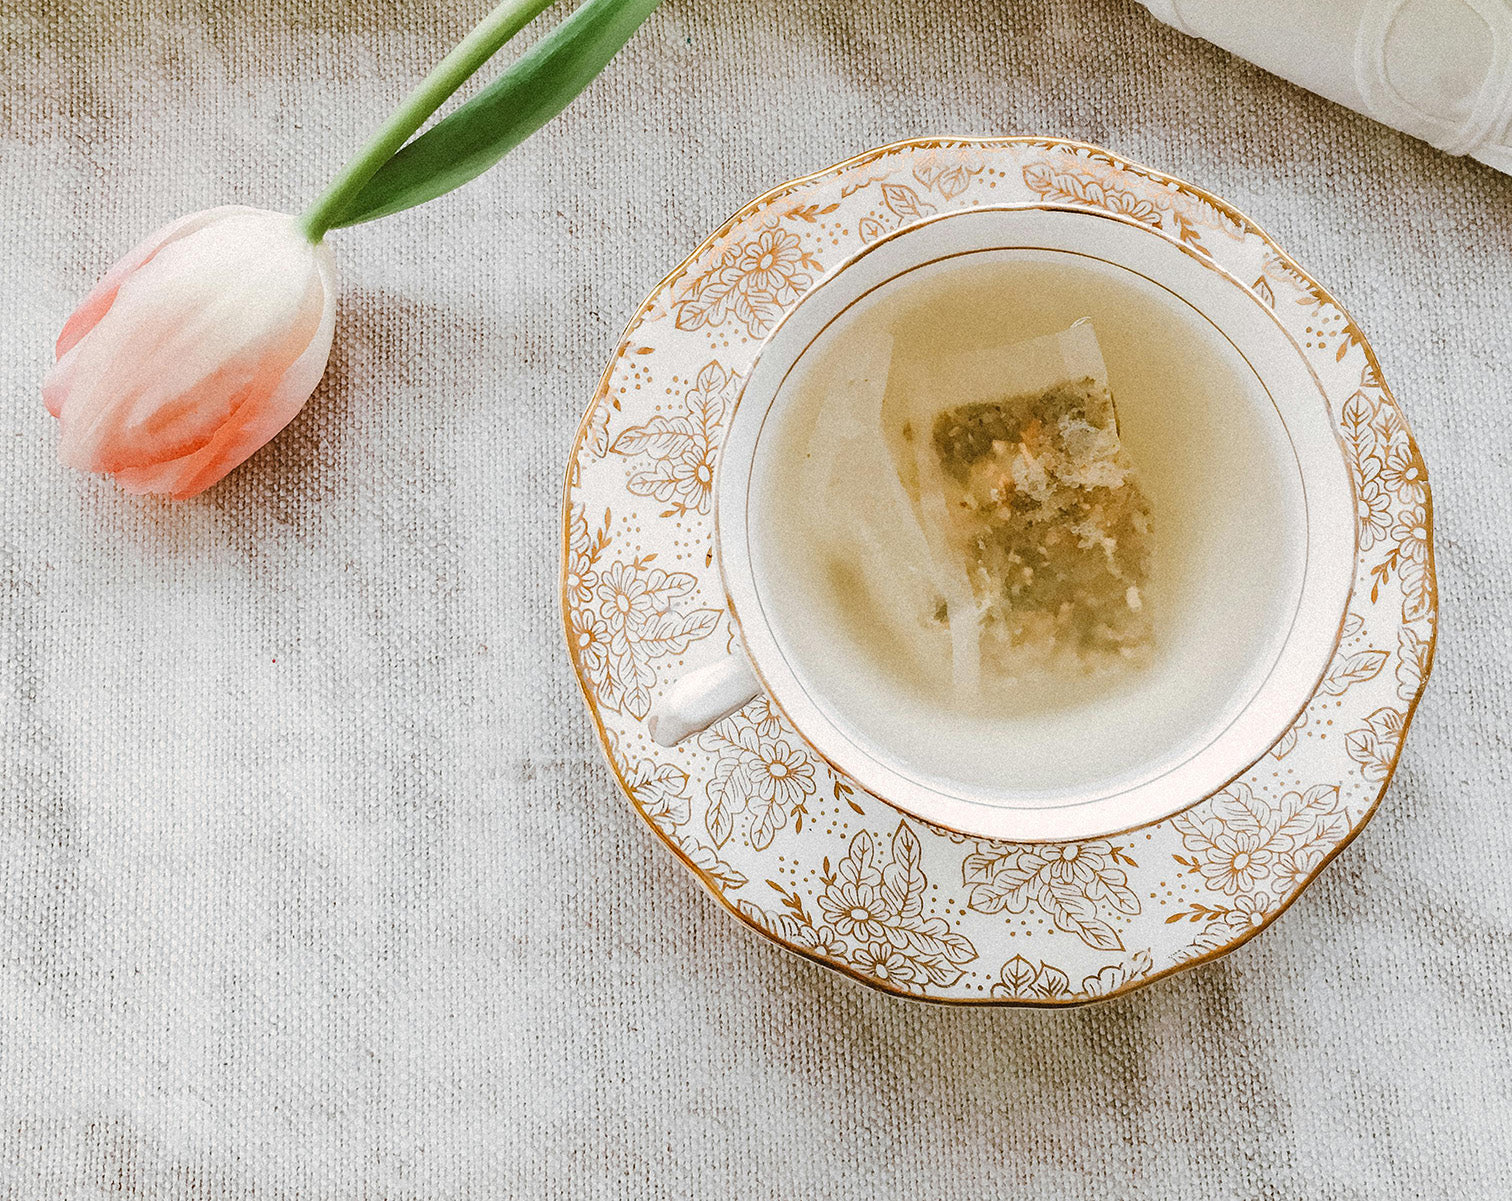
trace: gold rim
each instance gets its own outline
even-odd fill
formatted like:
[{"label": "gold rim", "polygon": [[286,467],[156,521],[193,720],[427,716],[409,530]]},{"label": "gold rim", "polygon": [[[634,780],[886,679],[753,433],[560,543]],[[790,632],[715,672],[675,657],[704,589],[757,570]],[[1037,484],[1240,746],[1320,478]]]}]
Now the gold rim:
[{"label": "gold rim", "polygon": [[906,149],[922,150],[966,146],[994,147],[1020,146],[1086,151],[1119,168],[1130,170],[1208,203],[1260,240],[1324,303],[1332,305],[1344,317],[1346,331],[1360,347],[1385,396],[1400,414],[1401,408],[1383,376],[1377,356],[1348,311],[1243,211],[1196,185],[1088,143],[1067,139],[1014,136],[905,139],[883,145],[815,172],[786,181],[745,204],[659,282],[637,308],[627,323],[574,436],[563,485],[560,597],[565,640],[573,670],[597,734],[601,753],[635,813],[727,913],[762,937],[789,952],[885,994],[938,1005],[1062,1009],[1101,1003],[1127,994],[1169,976],[1224,957],[1243,946],[1278,920],[1370,823],[1394,777],[1412,721],[1426,689],[1437,653],[1439,603],[1434,542],[1435,519],[1430,475],[1409,423],[1403,418],[1411,450],[1423,468],[1428,580],[1432,605],[1427,655],[1419,685],[1404,714],[1402,736],[1379,788],[1361,818],[1280,906],[1260,923],[1223,946],[1123,984],[1105,995],[1065,998],[938,997],[908,992],[862,974],[847,964],[822,957],[777,935],[741,913],[722,893],[715,882],[646,816],[633,799],[633,791],[608,750],[609,736],[584,677],[571,636],[567,579],[570,556],[570,505],[577,465],[592,417],[608,393],[614,369],[629,350],[631,337],[660,295],[687,274],[692,264],[736,227],[775,200],[803,186]]}]

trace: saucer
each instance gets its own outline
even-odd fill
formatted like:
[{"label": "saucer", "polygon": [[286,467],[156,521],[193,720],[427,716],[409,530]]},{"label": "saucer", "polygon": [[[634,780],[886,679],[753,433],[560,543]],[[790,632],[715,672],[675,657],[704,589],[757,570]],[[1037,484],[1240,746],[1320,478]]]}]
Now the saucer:
[{"label": "saucer", "polygon": [[[785,947],[886,991],[949,1003],[1072,1004],[1111,996],[1233,949],[1273,921],[1370,818],[1390,778],[1432,659],[1436,622],[1431,503],[1423,461],[1366,341],[1339,306],[1242,214],[1201,190],[1091,147],[1051,139],[913,141],[882,148],[774,190],[747,206],[655,289],[631,322],[579,430],[567,473],[563,602],[570,655],[612,768],[633,806],[717,899],[747,924]],[[1115,836],[1060,843],[1007,843],[965,836],[906,815],[834,772],[762,697],[676,749],[655,745],[645,726],[652,702],[677,675],[726,653],[734,636],[713,547],[713,473],[730,412],[763,339],[824,271],[895,229],[948,209],[1017,203],[1073,205],[1140,221],[1169,234],[1253,288],[1297,341],[1322,385],[1333,426],[1352,464],[1360,521],[1353,595],[1337,650],[1298,720],[1249,771],[1171,817]]]}]

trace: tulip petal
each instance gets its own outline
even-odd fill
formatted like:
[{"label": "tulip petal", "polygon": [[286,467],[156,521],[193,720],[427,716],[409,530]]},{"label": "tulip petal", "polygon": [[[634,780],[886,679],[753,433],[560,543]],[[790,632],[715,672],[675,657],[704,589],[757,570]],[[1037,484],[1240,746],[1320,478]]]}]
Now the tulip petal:
[{"label": "tulip petal", "polygon": [[164,247],[232,213],[258,211],[241,206],[221,206],[181,217],[157,229],[113,265],[78,306],[65,324],[56,342],[55,354],[60,359],[75,347],[82,338],[95,327],[112,305],[122,283]]},{"label": "tulip petal", "polygon": [[328,247],[323,244],[313,249],[319,284],[319,318],[314,334],[268,396],[256,403],[243,403],[234,415],[203,448],[189,454],[150,466],[122,468],[116,472],[116,478],[129,493],[169,493],[176,499],[187,499],[213,485],[264,446],[296,416],[319,383],[328,362],[334,331],[336,288],[333,260]]},{"label": "tulip petal", "polygon": [[[241,405],[263,403],[305,348],[319,324],[320,300],[314,248],[292,229],[292,218],[253,211],[245,216],[235,214],[162,250],[121,285],[116,303],[79,347],[69,398],[60,404],[62,461],[87,470],[109,471],[148,466],[183,457],[207,446]],[[289,229],[267,228],[270,217],[289,223]]]},{"label": "tulip petal", "polygon": [[50,415],[55,418],[59,417],[64,403],[71,390],[75,378],[79,355],[77,345],[59,357],[44,379],[41,390],[45,406]]}]

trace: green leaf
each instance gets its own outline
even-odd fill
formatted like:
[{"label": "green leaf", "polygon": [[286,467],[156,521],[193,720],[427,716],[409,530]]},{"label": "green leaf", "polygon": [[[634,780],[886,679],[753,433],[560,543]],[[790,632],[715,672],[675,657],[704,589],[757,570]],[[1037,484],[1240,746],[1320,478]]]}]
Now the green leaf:
[{"label": "green leaf", "polygon": [[364,223],[434,199],[475,178],[562,110],[591,82],[652,12],[661,0],[588,0],[518,60],[499,79],[397,152],[360,190],[332,224],[332,228]]}]

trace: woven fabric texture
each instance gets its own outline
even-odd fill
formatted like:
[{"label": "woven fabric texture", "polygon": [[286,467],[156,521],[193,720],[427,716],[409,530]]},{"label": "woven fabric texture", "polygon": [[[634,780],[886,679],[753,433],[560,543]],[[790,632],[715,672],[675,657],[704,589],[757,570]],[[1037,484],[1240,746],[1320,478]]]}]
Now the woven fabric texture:
[{"label": "woven fabric texture", "polygon": [[[296,423],[228,481],[187,504],[137,498],[60,467],[37,389],[63,318],[99,273],[149,229],[182,212],[228,201],[293,210],[483,9],[482,0],[0,3],[0,971],[0,1196],[4,1201],[574,1198],[1132,1198],[1503,1198],[1512,1172],[1512,803],[1512,499],[1507,366],[1512,354],[1512,180],[1357,116],[1157,22],[1133,0],[850,2],[671,0],[569,112],[471,186],[424,209],[332,236],[343,287],[330,372]],[[1067,1012],[941,1008],[877,995],[769,945],[722,914],[616,794],[566,662],[557,597],[562,472],[574,429],[623,324],[648,289],[742,202],[776,183],[900,137],[1038,132],[1093,141],[1214,190],[1247,211],[1341,299],[1370,337],[1416,429],[1435,487],[1442,622],[1437,667],[1381,813],[1277,926],[1232,956],[1096,1008]]]}]

